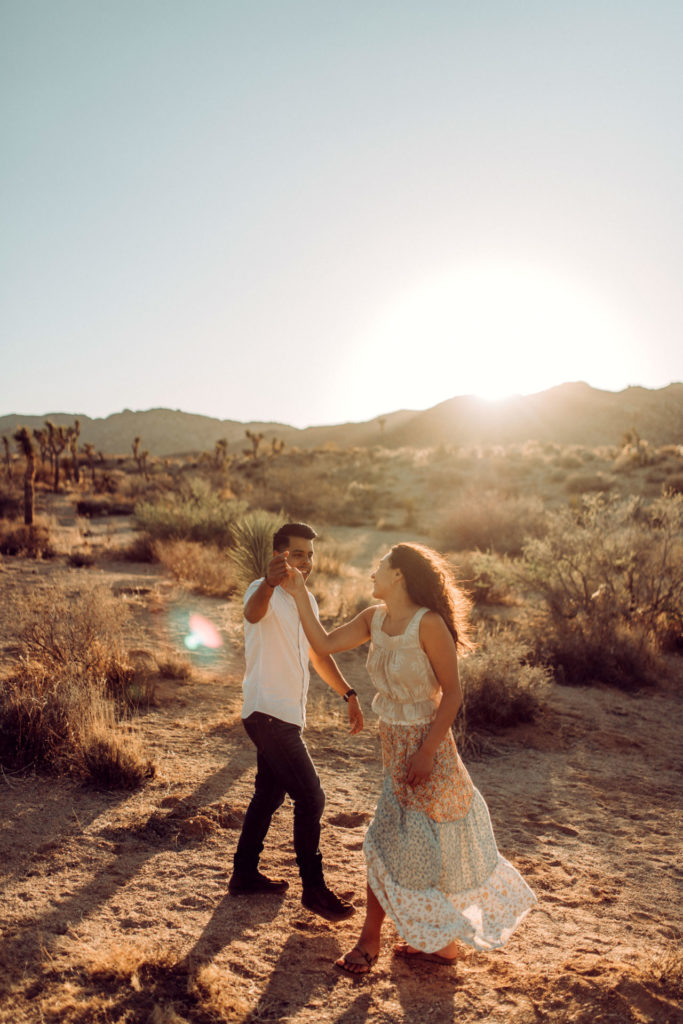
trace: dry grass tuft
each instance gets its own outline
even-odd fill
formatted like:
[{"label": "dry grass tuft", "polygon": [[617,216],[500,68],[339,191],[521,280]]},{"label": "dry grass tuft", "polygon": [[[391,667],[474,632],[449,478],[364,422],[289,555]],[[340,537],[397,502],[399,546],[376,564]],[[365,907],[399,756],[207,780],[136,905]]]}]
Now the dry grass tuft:
[{"label": "dry grass tuft", "polygon": [[644,977],[646,981],[654,982],[657,987],[668,995],[678,1000],[683,1000],[683,947],[680,937],[672,937],[667,947],[657,955],[653,955],[644,972]]},{"label": "dry grass tuft", "polygon": [[0,554],[15,556],[21,556],[39,559],[55,558],[56,552],[48,526],[37,521],[31,526],[20,524],[5,520],[0,520]]},{"label": "dry grass tuft", "polygon": [[518,555],[528,537],[541,537],[545,531],[545,511],[542,501],[534,496],[509,496],[494,490],[480,490],[472,488],[451,501],[436,530],[436,541],[440,550],[462,551],[475,550],[487,551],[492,550],[502,554]]},{"label": "dry grass tuft", "polygon": [[7,677],[0,681],[0,763],[13,768],[35,767],[58,772],[66,771],[105,785],[129,788],[149,778],[153,769],[132,735],[124,736],[115,722],[141,703],[149,703],[151,692],[149,675],[136,669],[125,653],[123,642],[131,624],[126,604],[104,587],[89,586],[76,593],[53,583],[16,602],[15,629],[19,658]]},{"label": "dry grass tuft", "polygon": [[81,750],[85,772],[92,781],[103,788],[136,789],[155,775],[155,765],[146,757],[141,739],[128,731],[124,732],[113,728],[99,730],[93,729],[84,739]]},{"label": "dry grass tuft", "polygon": [[184,540],[166,540],[153,542],[153,551],[156,560],[161,563],[178,581],[189,586],[194,593],[218,597],[228,597],[234,592],[236,585],[232,560],[220,547]]}]

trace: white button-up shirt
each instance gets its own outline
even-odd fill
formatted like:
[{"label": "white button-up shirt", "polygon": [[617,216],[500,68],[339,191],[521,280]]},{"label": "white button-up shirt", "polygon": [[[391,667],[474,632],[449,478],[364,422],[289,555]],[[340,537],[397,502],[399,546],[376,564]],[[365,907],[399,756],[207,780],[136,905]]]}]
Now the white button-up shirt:
[{"label": "white button-up shirt", "polygon": [[[256,710],[301,727],[305,724],[305,710],[309,681],[309,644],[302,627],[295,599],[278,585],[274,590],[266,614],[256,623],[244,622],[246,670],[243,682],[244,698],[241,718],[246,718]],[[249,584],[244,596],[245,605],[263,581],[263,577]],[[318,607],[314,597],[308,592],[314,614],[319,618]]]}]

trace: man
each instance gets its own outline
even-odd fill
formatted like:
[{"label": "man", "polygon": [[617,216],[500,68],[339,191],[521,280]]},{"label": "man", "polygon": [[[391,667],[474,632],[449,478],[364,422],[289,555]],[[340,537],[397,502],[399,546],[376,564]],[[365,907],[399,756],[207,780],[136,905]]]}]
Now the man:
[{"label": "man", "polygon": [[[319,842],[325,795],[302,736],[311,660],[320,677],[347,702],[351,735],[363,729],[363,716],[354,690],[349,687],[331,656],[318,657],[308,646],[294,599],[284,588],[290,566],[298,568],[306,580],[313,568],[315,530],[303,523],[287,523],[274,534],[273,555],[265,576],[249,585],[244,598],[246,671],[243,683],[244,695],[242,718],[245,729],[258,751],[254,794],[248,807],[234,858],[234,870],[228,887],[232,896],[283,892],[289,887],[286,881],[269,879],[258,870],[259,859],[272,817],[287,793],[294,802],[294,847],[302,885],[302,905],[311,911],[331,921],[345,920],[355,912],[353,906],[333,893],[325,884]],[[318,614],[316,600],[309,594],[314,613]]]}]

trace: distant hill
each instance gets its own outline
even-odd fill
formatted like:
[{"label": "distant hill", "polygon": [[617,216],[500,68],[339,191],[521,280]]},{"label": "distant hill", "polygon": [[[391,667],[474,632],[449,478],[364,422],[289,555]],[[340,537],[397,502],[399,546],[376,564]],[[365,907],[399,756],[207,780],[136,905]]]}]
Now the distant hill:
[{"label": "distant hill", "polygon": [[457,444],[499,444],[518,443],[533,439],[561,444],[580,444],[592,447],[618,444],[626,431],[635,428],[641,437],[656,445],[683,443],[683,383],[674,383],[662,389],[651,390],[640,387],[630,387],[620,392],[597,390],[582,382],[564,384],[529,396],[517,396],[494,402],[470,396],[455,397],[414,416],[409,422],[398,425],[387,433],[386,444],[425,446],[446,442]]},{"label": "distant hill", "polygon": [[633,429],[652,444],[683,444],[683,383],[674,383],[659,390],[632,386],[618,393],[594,389],[583,382],[565,384],[536,394],[491,402],[471,396],[457,396],[422,412],[402,410],[363,422],[300,429],[283,424],[224,420],[166,409],[120,412],[98,420],[80,414],[50,413],[41,416],[12,414],[0,417],[0,435],[11,436],[17,426],[42,427],[48,418],[57,424],[73,424],[76,417],[81,421],[81,443],[91,442],[97,450],[110,454],[130,453],[133,437],[140,436],[142,449],[159,456],[212,450],[219,439],[225,438],[232,452],[249,446],[246,429],[264,434],[267,441],[273,438],[283,439],[288,447],[311,448],[333,443],[340,447],[373,445],[430,447],[440,444],[507,444],[533,440],[591,446],[619,444],[625,431]]}]

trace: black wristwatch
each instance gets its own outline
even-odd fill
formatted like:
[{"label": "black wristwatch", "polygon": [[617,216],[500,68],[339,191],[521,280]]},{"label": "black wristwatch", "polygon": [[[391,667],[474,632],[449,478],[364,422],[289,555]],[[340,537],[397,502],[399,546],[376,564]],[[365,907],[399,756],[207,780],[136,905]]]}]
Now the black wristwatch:
[{"label": "black wristwatch", "polygon": [[351,696],[357,696],[355,689],[349,689],[347,692],[342,695],[345,702],[349,703],[348,702]]}]

